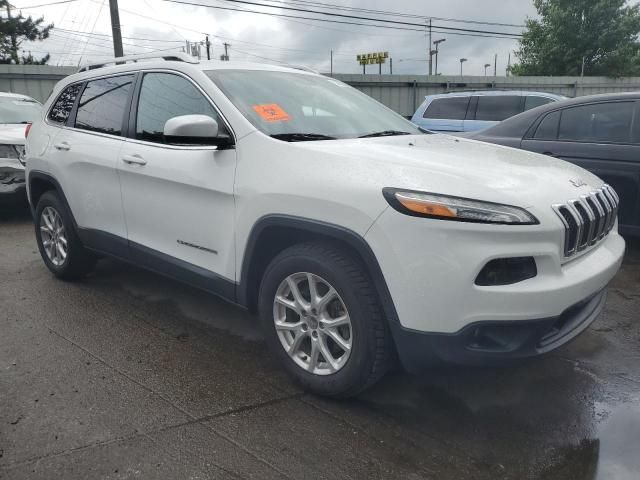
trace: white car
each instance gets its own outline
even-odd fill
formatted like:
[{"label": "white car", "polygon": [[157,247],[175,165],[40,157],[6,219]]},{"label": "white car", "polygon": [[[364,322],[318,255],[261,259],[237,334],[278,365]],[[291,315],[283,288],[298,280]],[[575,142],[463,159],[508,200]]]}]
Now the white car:
[{"label": "white car", "polygon": [[28,192],[36,224],[37,243],[46,266],[58,277],[72,280],[92,270],[97,254],[116,257],[194,285],[259,313],[268,342],[289,372],[309,391],[330,396],[353,396],[382,377],[397,355],[407,369],[415,370],[436,360],[477,363],[543,354],[565,343],[585,329],[602,311],[608,283],[620,267],[626,245],[617,232],[617,193],[592,174],[576,166],[541,155],[425,132],[364,94],[336,80],[294,68],[230,62],[199,62],[181,54],[161,59],[119,57],[119,65],[92,65],[61,81],[46,104],[44,117],[33,124],[27,142]]},{"label": "white car", "polygon": [[24,155],[25,133],[27,126],[36,119],[41,117],[42,105],[34,99],[25,95],[4,92],[0,92],[0,208],[26,205],[26,193],[24,169]]}]

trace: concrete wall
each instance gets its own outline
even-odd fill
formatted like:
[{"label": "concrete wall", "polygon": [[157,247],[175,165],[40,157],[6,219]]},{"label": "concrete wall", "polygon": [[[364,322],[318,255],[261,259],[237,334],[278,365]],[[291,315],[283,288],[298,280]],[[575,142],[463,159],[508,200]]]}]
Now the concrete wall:
[{"label": "concrete wall", "polygon": [[0,91],[5,92],[19,93],[28,95],[39,101],[43,102],[47,99],[55,84],[61,79],[68,75],[77,71],[75,67],[38,66],[34,65],[8,65],[0,64]]},{"label": "concrete wall", "polygon": [[640,90],[640,77],[632,77],[615,79],[604,77],[510,77],[432,76],[393,75],[333,74],[334,77],[355,87],[401,114],[410,117],[415,111],[426,95],[464,90],[485,90],[494,88],[504,90],[509,89],[538,91],[556,93],[572,97],[586,95]]},{"label": "concrete wall", "polygon": [[[357,88],[405,116],[411,116],[426,95],[461,90],[483,90],[491,88],[542,91],[551,92],[571,96],[577,96],[602,93],[640,90],[640,77],[634,77],[614,79],[602,77],[483,77],[392,75],[333,74],[335,78],[339,79]],[[46,100],[56,82],[68,75],[76,71],[76,67],[37,66],[27,65],[0,65],[0,91],[28,94],[40,101]]]}]

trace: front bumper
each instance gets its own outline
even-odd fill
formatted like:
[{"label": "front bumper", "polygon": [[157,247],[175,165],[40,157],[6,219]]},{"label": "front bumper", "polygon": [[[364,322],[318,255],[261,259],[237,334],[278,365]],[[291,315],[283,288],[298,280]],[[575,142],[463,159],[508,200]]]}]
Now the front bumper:
[{"label": "front bumper", "polygon": [[6,207],[26,205],[27,201],[25,177],[25,172],[21,169],[6,167],[0,167],[0,207]]},{"label": "front bumper", "polygon": [[[568,341],[585,328],[598,315],[604,301],[604,290],[620,268],[626,244],[615,228],[600,242],[591,249],[568,261],[564,258],[562,249],[564,232],[559,221],[543,221],[540,225],[520,226],[472,224],[410,217],[388,209],[378,219],[365,236],[381,267],[397,317],[389,319],[399,354],[408,369],[413,369],[412,360],[419,364],[430,358],[467,363],[481,363],[491,358],[522,357],[541,354]],[[484,286],[476,284],[476,279],[487,263],[495,259],[529,257],[534,258],[537,269],[536,276],[512,284]],[[486,340],[492,337],[505,344],[500,348],[470,348],[470,335],[481,335]],[[557,322],[567,322],[567,333],[544,345],[537,344]]]},{"label": "front bumper", "polygon": [[606,290],[602,290],[594,295],[568,308],[559,317],[524,321],[486,321],[474,323],[453,334],[426,333],[403,328],[398,322],[390,322],[399,357],[405,369],[409,371],[415,371],[441,361],[453,364],[476,365],[484,365],[541,355],[551,351],[569,342],[585,330],[600,314],[606,302]]}]

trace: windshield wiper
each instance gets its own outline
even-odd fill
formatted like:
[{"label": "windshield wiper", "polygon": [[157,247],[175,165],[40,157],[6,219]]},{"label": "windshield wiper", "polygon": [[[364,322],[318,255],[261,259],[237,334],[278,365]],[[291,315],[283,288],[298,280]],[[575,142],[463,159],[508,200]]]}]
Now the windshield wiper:
[{"label": "windshield wiper", "polygon": [[373,133],[360,136],[357,138],[379,137],[387,136],[404,135],[410,135],[411,133],[409,132],[393,130],[384,130],[386,131],[375,132]]},{"label": "windshield wiper", "polygon": [[327,140],[335,140],[336,137],[329,136],[321,134],[311,133],[282,133],[278,134],[274,134],[270,136],[277,139],[290,142],[304,141]]}]

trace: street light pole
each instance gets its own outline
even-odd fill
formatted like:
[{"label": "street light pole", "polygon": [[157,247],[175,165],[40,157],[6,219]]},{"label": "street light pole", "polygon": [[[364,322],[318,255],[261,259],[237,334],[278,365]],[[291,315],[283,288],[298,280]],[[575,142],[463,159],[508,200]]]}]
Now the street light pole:
[{"label": "street light pole", "polygon": [[441,43],[446,41],[446,39],[443,39],[445,38],[433,41],[433,43],[435,46],[435,71],[434,73],[437,77],[438,73],[438,45]]},{"label": "street light pole", "polygon": [[460,75],[462,78],[463,74],[463,63],[467,61],[467,59],[465,58],[460,58]]},{"label": "street light pole", "polygon": [[487,74],[487,68],[488,68],[492,65],[487,63],[487,64],[484,65],[484,75],[486,78]]}]

